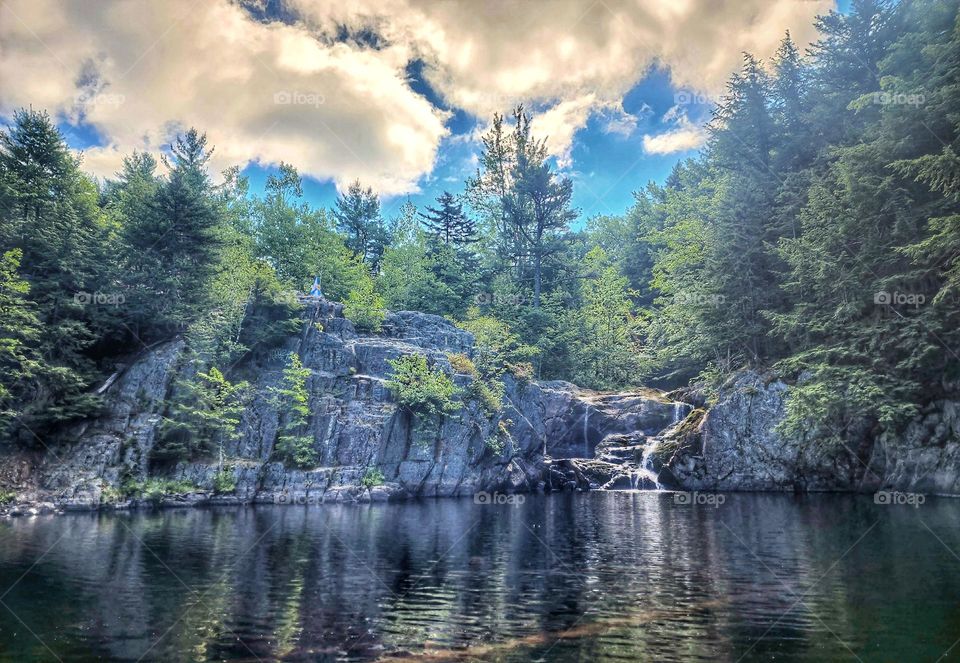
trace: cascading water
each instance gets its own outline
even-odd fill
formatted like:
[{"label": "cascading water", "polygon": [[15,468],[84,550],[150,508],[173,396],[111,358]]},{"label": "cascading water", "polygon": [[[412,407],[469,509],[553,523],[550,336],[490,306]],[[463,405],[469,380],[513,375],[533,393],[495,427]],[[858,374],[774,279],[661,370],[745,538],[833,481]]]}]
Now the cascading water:
[{"label": "cascading water", "polygon": [[586,458],[590,456],[589,445],[589,439],[588,426],[590,410],[589,403],[585,408],[583,420],[583,457]]},{"label": "cascading water", "polygon": [[[635,483],[632,471],[631,473],[631,486],[639,485],[640,481],[644,480],[648,481],[654,485],[656,490],[662,490],[662,487],[658,480],[659,475],[653,466],[652,459],[660,444],[662,436],[648,438],[647,443],[643,447],[641,459],[641,468],[638,474],[638,478]],[[671,430],[683,421],[690,408],[688,404],[679,401],[674,402],[673,417],[673,421],[668,430]]]},{"label": "cascading water", "polygon": [[[661,463],[658,453],[666,440],[671,440],[692,408],[687,403],[658,401],[653,404],[630,402],[635,396],[612,395],[602,402],[583,402],[579,425],[571,426],[573,434],[566,442],[570,457],[550,460],[550,486],[555,476],[562,486],[606,490],[664,490],[670,486],[659,483]],[[627,414],[611,416],[610,411],[623,406],[625,400],[632,409]],[[577,427],[580,433],[581,449],[577,449]],[[591,417],[595,424],[591,430]]]}]

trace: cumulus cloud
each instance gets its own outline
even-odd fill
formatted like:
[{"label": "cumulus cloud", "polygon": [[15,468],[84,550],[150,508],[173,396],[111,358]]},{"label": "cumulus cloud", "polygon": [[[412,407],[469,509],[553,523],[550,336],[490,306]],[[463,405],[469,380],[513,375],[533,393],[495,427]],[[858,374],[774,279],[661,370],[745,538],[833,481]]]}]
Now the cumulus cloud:
[{"label": "cumulus cloud", "polygon": [[699,148],[706,142],[709,136],[705,128],[694,124],[690,121],[685,109],[679,105],[675,105],[666,111],[661,118],[661,123],[672,126],[673,128],[656,135],[645,134],[643,138],[643,150],[649,154],[668,154],[687,151]]},{"label": "cumulus cloud", "polygon": [[107,177],[117,170],[121,155],[133,148],[157,150],[182,128],[194,125],[208,132],[210,142],[216,146],[213,166],[219,168],[234,164],[291,162],[307,174],[334,180],[340,187],[357,177],[388,195],[415,190],[418,178],[432,169],[440,140],[446,135],[445,114],[410,89],[403,72],[410,55],[403,45],[376,51],[343,44],[325,44],[300,27],[255,22],[238,6],[229,2],[95,3],[66,3],[25,0],[4,3],[0,9],[0,78],[3,82],[0,103],[4,112],[30,104],[92,125],[107,141],[107,146],[86,151],[86,168]]},{"label": "cumulus cloud", "polygon": [[[0,7],[0,113],[8,115],[14,107],[31,105],[92,125],[107,143],[86,153],[87,166],[103,176],[116,171],[120,156],[133,148],[159,150],[178,129],[193,125],[205,130],[217,148],[214,166],[290,161],[306,174],[334,180],[340,186],[358,177],[388,195],[416,191],[418,180],[433,170],[448,116],[410,88],[405,67],[413,60],[422,60],[425,79],[447,104],[485,119],[522,101],[545,109],[534,128],[550,138],[550,151],[568,165],[574,136],[594,113],[619,109],[623,96],[655,62],[669,68],[675,86],[715,93],[739,63],[741,50],[769,56],[787,28],[802,45],[813,36],[812,18],[832,6],[831,0],[717,0],[706,5],[692,0],[608,0],[592,4],[571,0],[549,2],[476,2],[472,0],[285,0],[285,23],[255,21],[241,4],[229,0],[67,3],[50,0],[6,0]],[[671,144],[692,144],[693,127],[677,127],[667,134],[649,137],[653,150]],[[337,38],[344,33],[377,35],[375,40]],[[631,132],[629,117],[610,130]]]},{"label": "cumulus cloud", "polygon": [[643,148],[646,153],[661,155],[692,150],[698,148],[704,144],[707,138],[706,132],[701,128],[690,126],[685,126],[656,135],[643,135]]}]

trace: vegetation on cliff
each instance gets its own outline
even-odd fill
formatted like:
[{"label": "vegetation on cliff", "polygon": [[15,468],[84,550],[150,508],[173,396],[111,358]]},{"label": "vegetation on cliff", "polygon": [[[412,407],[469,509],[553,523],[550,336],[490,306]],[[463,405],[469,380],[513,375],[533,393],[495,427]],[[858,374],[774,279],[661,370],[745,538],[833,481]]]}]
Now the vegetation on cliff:
[{"label": "vegetation on cliff", "polygon": [[[197,362],[195,377],[174,390],[163,445],[172,459],[213,452],[235,425],[240,388],[228,371],[252,352],[276,344],[300,326],[295,291],[306,292],[316,275],[362,331],[380,330],[386,308],[412,308],[448,316],[476,335],[471,395],[493,413],[501,408],[503,376],[561,378],[606,390],[645,382],[669,387],[746,367],[772,367],[800,379],[789,400],[788,429],[842,430],[853,417],[899,426],[931,400],[958,396],[960,197],[958,178],[960,35],[956,2],[857,0],[846,14],[831,13],[818,20],[820,38],[806,54],[787,37],[768,64],[747,55],[716,109],[708,145],[699,156],[678,165],[664,183],[638,188],[635,205],[622,216],[600,216],[580,223],[571,202],[573,181],[555,167],[524,109],[493,119],[483,138],[477,173],[463,184],[462,194],[445,193],[423,211],[407,203],[395,218],[385,219],[377,193],[358,182],[344,190],[332,210],[313,209],[303,201],[300,175],[285,163],[256,196],[237,167],[215,178],[208,167],[212,147],[197,129],[184,132],[162,157],[132,153],[114,178],[100,183],[87,176],[47,113],[22,109],[0,136],[0,421],[3,439],[38,448],[50,430],[97,412],[97,389],[121,360],[176,336],[184,337]],[[401,403],[445,412],[454,393],[423,357],[397,363],[393,386]],[[300,366],[290,364],[284,395],[292,403],[280,451],[288,463],[309,464]]]}]

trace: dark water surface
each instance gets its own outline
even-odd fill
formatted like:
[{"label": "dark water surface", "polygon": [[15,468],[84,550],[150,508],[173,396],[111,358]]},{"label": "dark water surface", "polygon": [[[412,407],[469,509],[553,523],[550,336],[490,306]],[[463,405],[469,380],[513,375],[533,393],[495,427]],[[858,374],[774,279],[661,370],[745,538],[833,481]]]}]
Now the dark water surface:
[{"label": "dark water surface", "polygon": [[374,660],[588,661],[622,660],[931,661],[960,659],[960,516],[960,500],[928,498],[922,506],[883,506],[861,496],[728,495],[720,507],[676,504],[671,494],[622,492],[529,497],[523,505],[481,505],[465,499],[362,506],[281,506],[32,517],[0,523],[0,660]]}]

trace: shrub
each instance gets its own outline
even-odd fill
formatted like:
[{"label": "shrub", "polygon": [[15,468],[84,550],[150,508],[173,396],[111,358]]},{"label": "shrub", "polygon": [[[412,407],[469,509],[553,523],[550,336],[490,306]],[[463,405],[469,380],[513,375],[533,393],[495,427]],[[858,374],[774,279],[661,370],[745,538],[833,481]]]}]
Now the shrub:
[{"label": "shrub", "polygon": [[143,481],[128,481],[121,487],[120,492],[126,497],[139,498],[154,502],[158,501],[166,495],[180,495],[194,492],[198,489],[188,481],[157,478],[149,478]]},{"label": "shrub", "polygon": [[364,331],[379,332],[386,313],[384,297],[374,291],[374,282],[368,275],[361,279],[354,289],[350,292],[344,305],[344,316],[352,321],[357,329]]},{"label": "shrub", "polygon": [[299,436],[285,435],[278,438],[275,450],[279,458],[286,463],[299,468],[307,468],[316,465],[318,459],[313,437],[301,435]]},{"label": "shrub", "polygon": [[215,473],[213,484],[215,493],[230,493],[236,491],[236,480],[232,467],[224,466]]},{"label": "shrub", "polygon": [[500,455],[504,450],[506,442],[511,438],[510,427],[513,422],[508,419],[506,420],[500,420],[497,425],[497,428],[494,434],[487,438],[485,442],[486,447],[492,451],[496,455]]},{"label": "shrub", "polygon": [[383,472],[378,468],[368,468],[361,480],[361,485],[365,488],[370,488],[384,484],[385,478]]},{"label": "shrub", "polygon": [[467,355],[459,353],[448,353],[447,356],[455,373],[473,376],[477,375],[476,367],[471,359]]},{"label": "shrub", "polygon": [[0,505],[6,505],[14,501],[16,497],[16,493],[12,491],[0,491]]},{"label": "shrub", "polygon": [[488,415],[493,416],[502,409],[503,399],[505,395],[505,388],[503,382],[498,379],[485,380],[478,378],[470,385],[470,394],[480,405],[482,410]]},{"label": "shrub", "polygon": [[421,354],[405,355],[389,362],[394,372],[386,384],[400,405],[414,412],[431,415],[452,413],[457,411],[461,405],[454,400],[459,392],[452,380],[442,369],[428,367],[426,356]]}]

